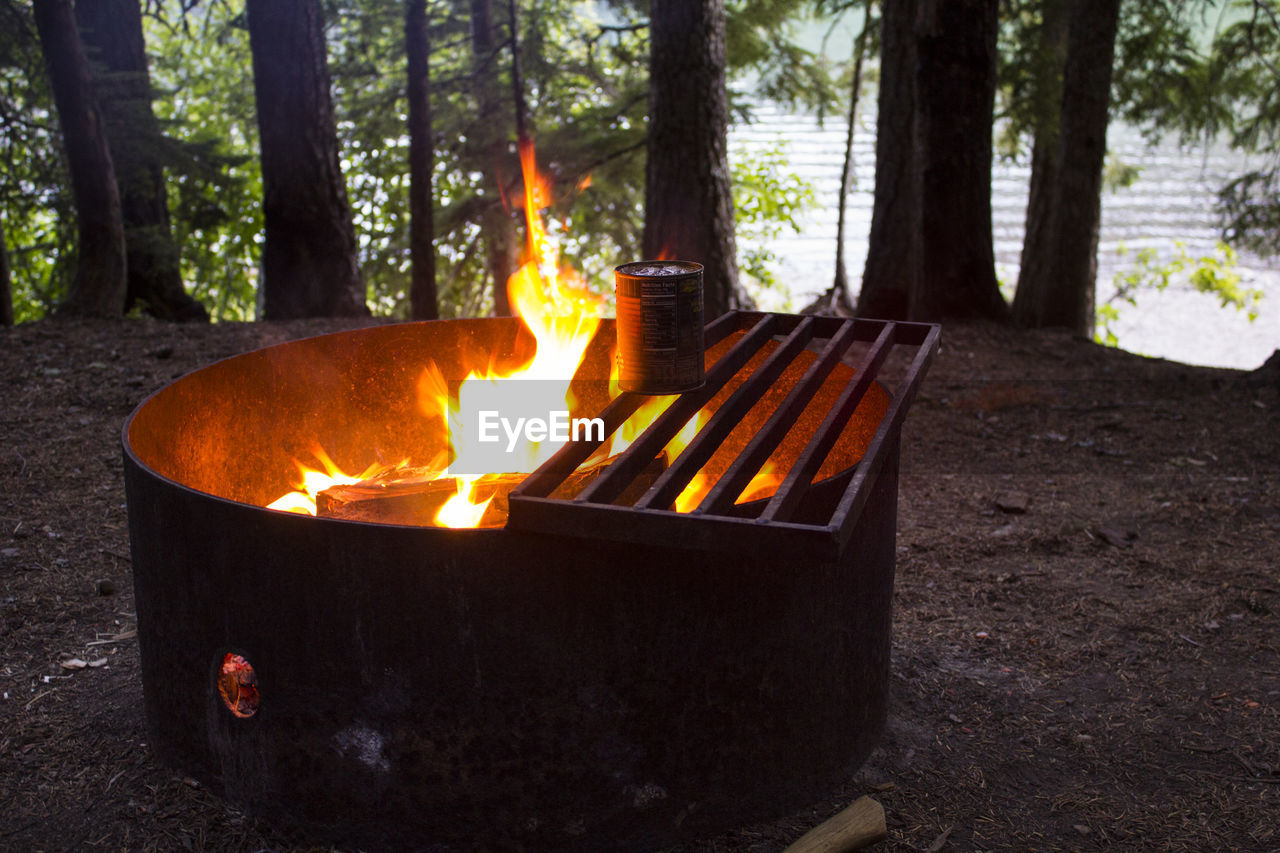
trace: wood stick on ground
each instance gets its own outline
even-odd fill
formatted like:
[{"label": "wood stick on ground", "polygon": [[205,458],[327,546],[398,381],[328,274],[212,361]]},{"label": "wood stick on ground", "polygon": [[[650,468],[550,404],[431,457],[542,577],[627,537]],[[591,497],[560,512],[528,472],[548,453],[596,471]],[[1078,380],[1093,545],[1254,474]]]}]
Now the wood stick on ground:
[{"label": "wood stick on ground", "polygon": [[886,838],[887,832],[883,807],[872,798],[863,795],[848,807],[808,832],[786,849],[783,853],[844,853],[865,848]]}]

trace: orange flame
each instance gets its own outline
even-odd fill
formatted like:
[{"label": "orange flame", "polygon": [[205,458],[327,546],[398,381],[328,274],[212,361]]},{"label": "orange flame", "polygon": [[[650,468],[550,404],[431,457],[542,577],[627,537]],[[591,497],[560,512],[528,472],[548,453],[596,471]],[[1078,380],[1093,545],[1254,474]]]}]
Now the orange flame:
[{"label": "orange flame", "polygon": [[[523,139],[519,145],[527,235],[523,264],[507,281],[510,304],[536,340],[535,356],[515,369],[495,367],[494,360],[474,365],[453,393],[436,363],[425,366],[417,382],[418,408],[425,417],[442,419],[450,437],[449,448],[432,461],[427,479],[452,477],[457,489],[434,516],[435,525],[447,527],[477,527],[494,496],[478,501],[475,489],[483,476],[450,474],[483,470],[483,463],[473,461],[481,448],[469,447],[457,413],[478,408],[466,404],[511,392],[513,381],[540,380],[549,397],[562,397],[570,412],[578,409],[570,384],[607,307],[604,299],[590,290],[576,271],[559,265],[559,246],[548,233],[540,212],[550,205],[551,187],[537,169],[533,142]],[[358,476],[345,473],[318,447],[314,452],[321,467],[317,469],[298,463],[302,481],[290,492],[268,505],[275,510],[316,514],[316,495],[331,486],[353,484],[398,467],[373,464]],[[646,402],[592,457],[593,462],[618,453],[630,445],[669,405],[673,397],[657,397]],[[559,445],[549,441],[524,441],[519,447],[522,457],[503,473],[529,473],[546,461]],[[705,411],[690,419],[664,449],[668,460],[676,458],[703,426],[710,415]],[[696,507],[711,486],[706,473],[699,472],[674,503],[680,512]],[[764,480],[768,466],[744,491],[742,499],[771,485]],[[616,359],[611,358],[610,399],[619,393]],[[589,175],[578,182],[579,191],[590,185]],[[671,256],[664,248],[658,258]]]},{"label": "orange flame", "polygon": [[271,509],[304,514],[316,515],[316,497],[320,492],[337,485],[350,485],[369,478],[392,468],[375,462],[369,466],[359,475],[355,476],[347,474],[340,469],[321,447],[317,446],[311,451],[324,470],[314,469],[295,461],[301,480],[296,485],[296,490],[289,492],[266,506]]}]

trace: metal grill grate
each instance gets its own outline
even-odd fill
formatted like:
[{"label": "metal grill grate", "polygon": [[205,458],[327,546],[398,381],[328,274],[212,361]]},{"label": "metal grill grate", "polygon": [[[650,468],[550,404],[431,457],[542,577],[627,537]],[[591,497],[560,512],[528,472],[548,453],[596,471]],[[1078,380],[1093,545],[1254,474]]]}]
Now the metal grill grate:
[{"label": "metal grill grate", "polygon": [[[733,311],[705,327],[706,343],[709,349],[737,332],[745,333],[708,370],[704,387],[682,394],[588,486],[570,500],[550,496],[604,441],[595,439],[570,442],[510,494],[509,528],[642,543],[665,541],[692,547],[807,555],[822,559],[836,558],[848,542],[870,490],[938,344],[940,327],[928,324]],[[834,509],[821,522],[795,520],[817,473],[895,346],[913,349],[910,365],[894,389],[886,411]],[[843,356],[858,342],[870,344],[818,427],[756,518],[734,513],[735,501],[803,414],[818,418],[816,394]],[[688,513],[669,509],[675,499],[802,351],[826,341],[802,376],[699,503]],[[759,353],[773,341],[779,341],[645,491],[630,488],[679,431]],[[623,392],[600,413],[608,439],[649,397]]]}]

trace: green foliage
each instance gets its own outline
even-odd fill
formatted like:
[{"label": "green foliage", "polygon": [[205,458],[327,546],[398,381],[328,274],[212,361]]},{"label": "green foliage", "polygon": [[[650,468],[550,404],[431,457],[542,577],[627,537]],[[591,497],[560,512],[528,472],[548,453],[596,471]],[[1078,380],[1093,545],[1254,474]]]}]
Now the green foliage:
[{"label": "green foliage", "polygon": [[[1246,311],[1250,321],[1256,319],[1258,305],[1263,295],[1262,291],[1244,287],[1242,277],[1236,268],[1237,254],[1227,243],[1219,242],[1212,253],[1195,258],[1189,254],[1184,243],[1178,240],[1174,245],[1176,253],[1170,261],[1162,261],[1156,249],[1148,247],[1137,250],[1131,269],[1116,273],[1112,280],[1116,291],[1097,311],[1097,328],[1095,340],[1115,347],[1118,342],[1112,325],[1120,316],[1118,302],[1137,307],[1139,293],[1144,290],[1165,291],[1173,282],[1184,282],[1199,292],[1212,294],[1218,298],[1221,306]],[[1121,245],[1117,252],[1122,256],[1128,255],[1127,247]]]},{"label": "green foliage", "polygon": [[1132,186],[1141,175],[1142,168],[1122,161],[1112,152],[1108,152],[1104,163],[1103,174],[1103,189],[1113,192]]},{"label": "green foliage", "polygon": [[[551,178],[550,228],[562,235],[561,260],[580,269],[600,291],[612,291],[608,272],[618,259],[638,256],[643,199],[643,140],[646,94],[644,29],[633,20],[599,19],[592,4],[565,0],[541,0],[520,3],[520,43],[525,99],[541,170]],[[361,263],[375,312],[406,316],[409,277],[408,140],[405,133],[403,4],[392,0],[366,0],[340,7],[331,27],[330,51],[345,169],[360,246]],[[483,217],[491,206],[504,203],[485,194],[483,177],[496,171],[503,177],[509,206],[520,207],[521,188],[515,154],[515,129],[508,45],[490,60],[501,72],[502,111],[481,117],[476,109],[468,19],[453,6],[434,5],[431,24],[435,215],[440,306],[443,317],[476,315],[490,308],[491,283],[486,280]],[[494,131],[508,143],[501,162],[491,162],[479,141]],[[506,23],[505,4],[494,4],[495,20]]]},{"label": "green foliage", "polygon": [[[731,77],[753,76],[753,96],[774,101],[784,106],[815,111],[820,120],[840,100],[830,63],[824,56],[804,47],[798,40],[798,25],[811,19],[816,11],[829,15],[842,12],[852,4],[819,0],[726,0],[726,35],[728,55],[728,71]],[[738,112],[745,115],[745,110],[738,104]]]},{"label": "green foliage", "polygon": [[1263,170],[1251,170],[1227,183],[1219,192],[1217,209],[1222,219],[1225,239],[1263,256],[1280,255],[1280,171],[1274,162],[1269,169]]},{"label": "green foliage", "polygon": [[173,0],[158,4],[159,14],[144,19],[156,113],[169,143],[163,152],[174,238],[180,253],[183,277],[193,296],[203,302],[215,320],[253,320],[262,240],[262,183],[257,151],[257,128],[248,37],[241,15],[224,2],[210,2],[189,10]]},{"label": "green foliage", "polygon": [[[1210,27],[1217,0],[1145,0],[1121,3],[1113,67],[1111,114],[1147,131],[1152,137],[1175,131],[1185,143],[1203,133],[1211,133],[1230,119],[1229,105],[1215,95],[1216,80],[1198,35]],[[1001,25],[998,58],[999,123],[998,151],[1007,158],[1017,156],[1038,131],[1055,137],[1060,101],[1061,68],[1056,66],[1054,53],[1045,49],[1047,9],[1053,4],[1064,16],[1069,5],[1065,0],[1007,0],[1001,4]]]},{"label": "green foliage", "polygon": [[1010,0],[1002,3],[997,56],[997,132],[994,149],[1002,156],[1011,159],[1017,157],[1038,130],[1057,136],[1059,89],[1054,84],[1062,72],[1054,63],[1054,54],[1045,48],[1046,35],[1045,5],[1052,0]]},{"label": "green foliage", "polygon": [[76,228],[72,198],[61,146],[60,133],[29,4],[0,0],[0,130],[0,220],[9,254],[15,323],[37,319],[52,310],[66,291],[75,272]]},{"label": "green foliage", "polygon": [[1250,170],[1225,184],[1220,191],[1217,206],[1225,238],[1260,254],[1274,256],[1280,253],[1280,146],[1280,4],[1277,0],[1236,1],[1229,6],[1236,19],[1220,32],[1214,42],[1212,67],[1216,92],[1227,117],[1221,124],[1234,147],[1250,152],[1266,152],[1265,165]]},{"label": "green foliage", "polygon": [[1217,0],[1150,0],[1123,3],[1117,39],[1112,88],[1113,113],[1131,124],[1143,128],[1150,138],[1174,132],[1186,144],[1205,136],[1211,137],[1231,120],[1229,103],[1218,96],[1219,74],[1209,59],[1205,34],[1216,28],[1222,3]]},{"label": "green foliage", "polygon": [[[752,156],[743,149],[736,150],[731,158],[733,193],[738,238],[764,244],[788,229],[800,234],[801,226],[799,218],[815,202],[814,186],[789,170],[785,142],[779,142]],[[740,272],[762,287],[786,290],[777,280],[773,270],[777,260],[777,255],[763,245],[741,253]]]},{"label": "green foliage", "polygon": [[[561,239],[561,259],[605,295],[612,291],[611,269],[619,260],[639,257],[643,217],[648,44],[647,4],[638,0],[519,0],[519,36],[527,116],[537,145],[539,166],[552,182],[547,227]],[[166,136],[162,150],[174,235],[187,285],[218,320],[254,318],[262,243],[261,182],[251,58],[241,3],[230,0],[150,0],[144,21],[156,112]],[[325,0],[327,43],[341,156],[369,300],[376,313],[406,317],[410,264],[403,2],[399,0]],[[505,0],[493,0],[497,54],[482,61],[497,72],[498,112],[479,115],[468,3],[439,1],[428,3],[435,165],[437,276],[443,317],[482,314],[491,307],[482,219],[502,200],[484,192],[484,175],[500,174],[508,206],[520,207],[520,180],[516,163],[509,25]],[[75,219],[52,103],[30,17],[30,0],[0,0],[0,213],[13,267],[17,319],[33,320],[53,309],[74,272]],[[800,45],[798,24],[864,7],[866,0],[729,0],[727,25],[730,75],[754,94],[822,112],[842,100],[837,67]],[[796,223],[813,190],[790,174],[781,147],[751,159],[735,156],[732,170],[742,237],[764,241]],[[763,248],[744,258],[743,272],[763,284],[774,284],[771,253]],[[497,163],[483,140],[495,134],[507,144]]]},{"label": "green foliage", "polygon": [[1280,0],[1162,0],[1158,2],[1126,4],[1114,85],[1114,100],[1125,120],[1144,126],[1151,137],[1174,132],[1183,143],[1224,138],[1237,150],[1267,153],[1267,163],[1228,181],[1220,190],[1217,207],[1226,241],[1265,255],[1280,254],[1280,198],[1276,191],[1280,170],[1280,85]]}]

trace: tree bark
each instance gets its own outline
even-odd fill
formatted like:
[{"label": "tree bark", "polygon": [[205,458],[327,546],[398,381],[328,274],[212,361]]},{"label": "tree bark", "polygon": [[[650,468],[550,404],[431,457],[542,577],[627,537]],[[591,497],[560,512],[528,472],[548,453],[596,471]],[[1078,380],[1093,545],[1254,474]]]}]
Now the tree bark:
[{"label": "tree bark", "polygon": [[411,317],[416,320],[431,320],[439,317],[435,262],[433,195],[433,176],[434,150],[430,96],[429,43],[425,0],[409,0],[406,8],[405,33],[407,60],[407,93],[409,109],[410,233],[411,274],[410,297]]},{"label": "tree bark", "polygon": [[480,120],[477,124],[478,146],[487,161],[484,166],[485,189],[491,196],[481,219],[487,269],[492,280],[494,316],[508,316],[512,314],[507,289],[508,280],[516,270],[520,243],[514,220],[506,201],[506,186],[513,171],[506,119],[499,90],[495,29],[490,0],[470,0],[473,71],[473,84]]},{"label": "tree bark", "polygon": [[991,208],[992,132],[996,70],[997,0],[921,0],[917,19],[916,124],[920,179],[921,267],[909,300],[909,318],[930,321],[951,317],[1007,317],[1008,310],[995,277]]},{"label": "tree bark", "polygon": [[75,12],[90,62],[98,100],[105,120],[122,211],[127,258],[127,289],[123,308],[127,311],[136,304],[160,319],[206,321],[210,318],[204,307],[184,291],[178,252],[172,238],[163,170],[159,158],[162,137],[152,109],[150,83],[139,0],[76,0]]},{"label": "tree bark", "polygon": [[1059,161],[1059,127],[1062,93],[1062,76],[1067,46],[1067,0],[1045,0],[1041,5],[1041,27],[1038,42],[1039,65],[1036,70],[1034,81],[1035,118],[1031,173],[1018,285],[1013,306],[1014,320],[1022,324],[1031,303],[1029,295],[1037,286],[1031,282],[1043,281],[1052,245],[1050,228],[1054,201],[1053,190],[1058,181]]},{"label": "tree bark", "polygon": [[1049,196],[1036,229],[1044,231],[1024,248],[1023,265],[1014,304],[1014,319],[1030,327],[1065,326],[1082,336],[1092,337],[1095,324],[1096,256],[1100,218],[1100,201],[1113,61],[1120,0],[1070,0],[1065,64],[1063,68],[1061,108],[1056,145],[1056,168],[1043,182],[1040,192]]},{"label": "tree bark", "polygon": [[867,42],[870,33],[872,0],[867,0],[863,5],[864,18],[862,27],[855,41],[846,138],[843,164],[837,202],[838,210],[835,269],[832,290],[829,297],[829,303],[833,311],[838,307],[848,310],[850,301],[847,269],[845,261],[845,242],[847,197],[853,183],[855,171],[854,158],[854,146],[863,67]]},{"label": "tree bark", "polygon": [[916,0],[887,0],[882,6],[881,33],[881,60],[877,123],[875,184],[872,221],[857,308],[858,315],[891,319],[905,319],[919,266],[919,177],[916,163],[915,128],[915,41],[913,29],[916,15]]},{"label": "tree bark", "polygon": [[723,0],[652,0],[650,18],[650,82],[645,209],[642,247],[647,258],[666,257],[695,261],[704,265],[704,310],[707,320],[750,302],[738,284],[731,189],[727,150],[728,105],[725,84],[726,48]]},{"label": "tree bark", "polygon": [[12,298],[12,287],[10,269],[7,252],[7,247],[2,227],[0,230],[0,326],[7,327],[14,325],[14,314]]},{"label": "tree bark", "polygon": [[103,116],[93,94],[87,58],[80,41],[70,0],[34,0],[33,10],[63,134],[78,222],[78,255],[76,272],[68,294],[58,310],[63,314],[104,317],[122,315],[126,289],[126,255],[120,202]]},{"label": "tree bark", "polygon": [[320,0],[247,0],[246,8],[253,64],[264,194],[263,315],[266,320],[318,316],[368,316],[364,287],[360,279],[351,214],[340,166],[324,38]]}]

